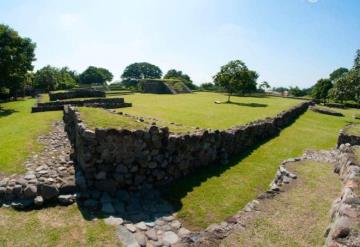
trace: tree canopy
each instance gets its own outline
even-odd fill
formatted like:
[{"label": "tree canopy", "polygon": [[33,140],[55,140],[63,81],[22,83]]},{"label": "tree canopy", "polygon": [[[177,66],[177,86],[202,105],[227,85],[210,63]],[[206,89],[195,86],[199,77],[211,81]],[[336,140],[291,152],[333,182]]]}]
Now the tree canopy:
[{"label": "tree canopy", "polygon": [[19,35],[15,30],[6,25],[0,24],[0,90],[3,92],[8,92],[12,96],[16,98],[18,91],[22,90],[25,78],[28,72],[33,70],[32,62],[35,61],[35,56],[34,52],[36,45],[28,38],[24,38]]},{"label": "tree canopy", "polygon": [[325,102],[329,95],[329,92],[333,85],[330,79],[320,79],[315,85],[312,90],[312,94],[313,98],[317,99],[322,100]]},{"label": "tree canopy", "polygon": [[330,80],[333,81],[334,81],[339,78],[345,74],[349,71],[347,68],[341,67],[332,72],[329,76],[330,76]]},{"label": "tree canopy", "polygon": [[182,82],[189,81],[191,82],[191,80],[189,76],[181,71],[180,70],[178,71],[174,69],[170,69],[164,76],[163,78],[166,79],[178,79],[184,81]]},{"label": "tree canopy", "polygon": [[79,75],[79,82],[85,84],[93,84],[91,83],[98,84],[104,84],[107,82],[111,81],[113,78],[113,74],[108,70],[104,68],[92,66],[89,66],[86,70]]},{"label": "tree canopy", "polygon": [[255,92],[257,84],[256,81],[259,75],[255,71],[249,70],[245,63],[240,60],[234,60],[221,67],[220,71],[213,77],[215,84],[224,88],[228,93],[228,102],[230,102],[230,98],[233,93],[245,94],[248,93]]},{"label": "tree canopy", "polygon": [[145,62],[140,62],[142,63],[134,63],[127,66],[124,71],[121,77],[124,80],[131,80],[150,79],[160,79],[162,75],[162,71],[161,70],[158,66]]},{"label": "tree canopy", "polygon": [[60,68],[53,67],[49,65],[42,68],[35,73],[34,78],[34,87],[38,89],[44,89],[48,91],[55,90],[69,89],[75,87],[77,83],[76,78],[76,73],[73,71],[69,70],[69,68],[65,67],[58,69]]}]

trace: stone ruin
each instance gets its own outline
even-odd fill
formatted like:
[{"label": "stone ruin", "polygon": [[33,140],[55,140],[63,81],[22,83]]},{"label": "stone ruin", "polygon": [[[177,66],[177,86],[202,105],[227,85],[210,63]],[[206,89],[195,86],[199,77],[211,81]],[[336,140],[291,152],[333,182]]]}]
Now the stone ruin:
[{"label": "stone ruin", "polygon": [[62,100],[76,98],[102,98],[106,97],[106,93],[104,91],[92,89],[73,89],[73,90],[58,92],[49,92],[49,97],[50,101]]},{"label": "stone ruin", "polygon": [[140,83],[143,93],[164,94],[173,94],[188,93],[192,93],[191,89],[188,88],[184,82],[180,81],[173,80],[145,79],[146,80],[141,80]]}]

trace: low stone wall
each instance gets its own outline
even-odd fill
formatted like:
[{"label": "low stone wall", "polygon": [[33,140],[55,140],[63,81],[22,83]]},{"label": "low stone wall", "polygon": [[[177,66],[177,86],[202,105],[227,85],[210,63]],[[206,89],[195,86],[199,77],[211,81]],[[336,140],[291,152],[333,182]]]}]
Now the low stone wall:
[{"label": "low stone wall", "polygon": [[351,145],[360,145],[360,136],[348,134],[346,131],[354,125],[349,125],[340,131],[338,138],[337,143],[338,148],[341,144],[344,144],[349,143]]},{"label": "low stone wall", "polygon": [[130,107],[133,105],[130,103],[125,103],[123,98],[99,98],[95,99],[81,100],[61,101],[58,101],[42,103],[38,103],[36,106],[32,107],[32,111],[33,113],[38,112],[51,111],[62,110],[64,109],[64,105],[81,106],[99,107],[104,108],[115,108]]},{"label": "low stone wall", "polygon": [[340,152],[339,160],[335,169],[335,172],[339,173],[341,179],[344,185],[340,197],[334,201],[331,212],[331,217],[332,221],[326,233],[326,241],[325,246],[360,246],[360,192],[359,188],[360,184],[360,166],[358,161],[353,153],[353,150],[349,144],[345,145],[344,144],[339,147]]},{"label": "low stone wall", "polygon": [[327,109],[317,108],[319,107],[312,106],[310,109],[315,112],[316,112],[328,115],[337,116],[343,117],[344,115],[342,113]]},{"label": "low stone wall", "polygon": [[260,142],[277,135],[281,129],[287,126],[291,123],[308,108],[309,103],[302,103],[297,106],[282,112],[274,117],[222,131],[210,131],[204,130],[189,134],[171,134],[167,128],[160,128],[154,125],[147,130],[138,130],[132,131],[124,129],[98,129],[94,131],[86,128],[75,108],[66,106],[64,110],[64,117],[65,127],[74,149],[74,158],[83,175],[83,179],[78,179],[78,185],[84,189],[93,189],[110,192],[125,188],[131,190],[138,189],[148,184],[155,185],[166,184],[180,177],[185,176],[195,170],[208,165],[219,165],[228,162],[228,158],[241,154],[250,147]]},{"label": "low stone wall", "polygon": [[50,101],[62,100],[66,99],[77,98],[82,98],[101,97],[106,97],[106,93],[103,91],[91,89],[77,89],[73,90],[64,92],[49,92],[49,97]]}]

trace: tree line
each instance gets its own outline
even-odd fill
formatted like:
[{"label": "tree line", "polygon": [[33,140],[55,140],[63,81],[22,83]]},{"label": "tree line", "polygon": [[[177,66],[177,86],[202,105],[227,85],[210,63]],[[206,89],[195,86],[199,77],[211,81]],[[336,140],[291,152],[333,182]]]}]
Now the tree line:
[{"label": "tree line", "polygon": [[351,69],[341,67],[337,69],[330,74],[328,78],[319,79],[313,87],[311,94],[313,98],[323,102],[324,103],[329,102],[327,101],[332,100],[336,102],[343,103],[346,101],[353,101],[360,105],[360,50],[357,50],[356,53],[353,66]]}]

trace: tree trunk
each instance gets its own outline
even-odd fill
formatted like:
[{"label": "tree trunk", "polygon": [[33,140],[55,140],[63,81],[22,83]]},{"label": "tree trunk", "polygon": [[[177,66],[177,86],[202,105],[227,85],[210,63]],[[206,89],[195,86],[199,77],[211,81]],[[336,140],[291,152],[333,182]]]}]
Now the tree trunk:
[{"label": "tree trunk", "polygon": [[230,99],[232,93],[230,92],[229,91],[227,103],[230,103],[231,102]]}]

